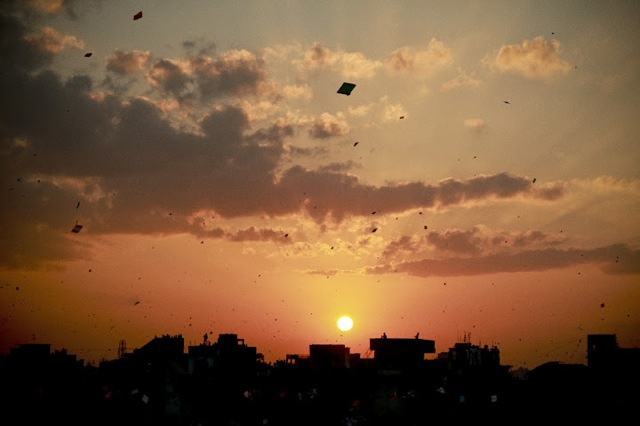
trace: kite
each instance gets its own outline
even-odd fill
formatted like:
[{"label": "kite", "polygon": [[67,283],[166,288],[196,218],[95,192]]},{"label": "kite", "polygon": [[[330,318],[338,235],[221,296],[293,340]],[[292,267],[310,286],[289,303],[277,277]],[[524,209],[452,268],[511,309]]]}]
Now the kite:
[{"label": "kite", "polygon": [[[78,220],[76,218],[76,223],[74,227],[72,228],[71,232],[78,233],[79,233],[83,226],[78,224]],[[80,201],[78,201],[76,206],[76,210],[78,209],[80,205]]]},{"label": "kite", "polygon": [[143,14],[142,15],[142,11],[140,11],[134,15],[133,20],[137,20],[142,18]]},{"label": "kite", "polygon": [[90,57],[93,55],[91,54],[93,53],[89,52],[85,54],[84,57]]},{"label": "kite", "polygon": [[342,94],[349,96],[356,85],[352,83],[343,82],[343,83],[339,89],[338,89],[337,93]]},{"label": "kite", "polygon": [[354,147],[358,145],[359,142],[355,142],[353,146],[354,146]]}]

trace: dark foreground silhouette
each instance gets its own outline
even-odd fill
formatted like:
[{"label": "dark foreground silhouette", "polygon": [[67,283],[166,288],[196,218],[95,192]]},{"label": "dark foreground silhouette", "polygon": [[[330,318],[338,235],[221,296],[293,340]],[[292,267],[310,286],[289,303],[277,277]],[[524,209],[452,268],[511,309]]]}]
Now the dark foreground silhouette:
[{"label": "dark foreground silhouette", "polygon": [[589,366],[548,362],[517,378],[507,366],[467,357],[476,347],[465,343],[450,349],[449,355],[415,363],[392,348],[429,347],[428,341],[407,346],[407,339],[372,342],[372,347],[387,351],[385,357],[367,359],[336,357],[349,349],[339,345],[312,345],[311,357],[292,356],[273,365],[262,362],[259,355],[234,335],[222,335],[217,343],[205,342],[184,354],[180,346],[181,336],[156,338],[146,347],[113,361],[103,361],[98,367],[86,366],[65,351],[49,353],[49,345],[27,345],[0,359],[2,424],[130,425],[426,425],[435,422],[489,421],[495,424],[543,422],[547,423],[599,421],[610,423],[633,417],[640,393],[636,388],[638,381],[638,350],[621,352],[610,345],[599,346],[609,335],[591,339],[591,346],[598,349],[598,355],[591,355]]}]

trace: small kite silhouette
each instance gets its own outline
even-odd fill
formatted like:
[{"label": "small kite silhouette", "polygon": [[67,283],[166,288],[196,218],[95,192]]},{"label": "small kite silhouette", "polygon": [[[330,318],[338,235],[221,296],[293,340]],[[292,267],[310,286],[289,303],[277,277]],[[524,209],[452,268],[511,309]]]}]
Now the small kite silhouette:
[{"label": "small kite silhouette", "polygon": [[91,57],[92,55],[92,53],[90,52],[86,53],[85,53],[84,57]]},{"label": "small kite silhouette", "polygon": [[349,96],[356,85],[352,83],[344,82],[343,83],[339,89],[338,89],[337,93],[342,94]]},{"label": "small kite silhouette", "polygon": [[72,229],[71,232],[75,233],[79,233],[83,226],[81,225],[76,224]]},{"label": "small kite silhouette", "polygon": [[354,146],[354,147],[358,145],[359,142],[355,142],[353,146]]},{"label": "small kite silhouette", "polygon": [[142,11],[140,11],[134,15],[133,20],[137,20],[142,18],[143,14]]}]

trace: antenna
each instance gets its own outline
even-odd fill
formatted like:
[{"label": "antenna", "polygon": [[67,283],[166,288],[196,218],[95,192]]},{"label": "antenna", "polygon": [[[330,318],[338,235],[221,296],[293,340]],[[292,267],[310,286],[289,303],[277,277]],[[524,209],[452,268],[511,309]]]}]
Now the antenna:
[{"label": "antenna", "polygon": [[120,359],[124,358],[126,351],[126,342],[123,338],[121,341],[120,339],[118,350],[118,358]]}]

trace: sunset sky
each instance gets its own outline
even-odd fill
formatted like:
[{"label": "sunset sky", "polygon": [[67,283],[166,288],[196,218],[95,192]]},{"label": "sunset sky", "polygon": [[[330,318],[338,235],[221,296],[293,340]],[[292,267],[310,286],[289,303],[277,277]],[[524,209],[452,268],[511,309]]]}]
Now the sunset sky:
[{"label": "sunset sky", "polygon": [[[23,343],[48,343],[90,362],[116,358],[121,339],[130,351],[163,334],[183,335],[187,347],[228,332],[236,334],[272,362],[293,353],[308,354],[310,344],[337,343],[367,357],[370,337],[415,337],[433,340],[439,353],[461,341],[500,347],[502,364],[532,368],[548,361],[585,364],[587,334],[616,334],[621,347],[640,346],[640,1],[381,1],[33,0],[0,3],[0,197],[0,353]],[[342,333],[335,324],[342,314],[353,318],[353,329]],[[343,81],[357,85],[349,96],[337,92]]]}]

